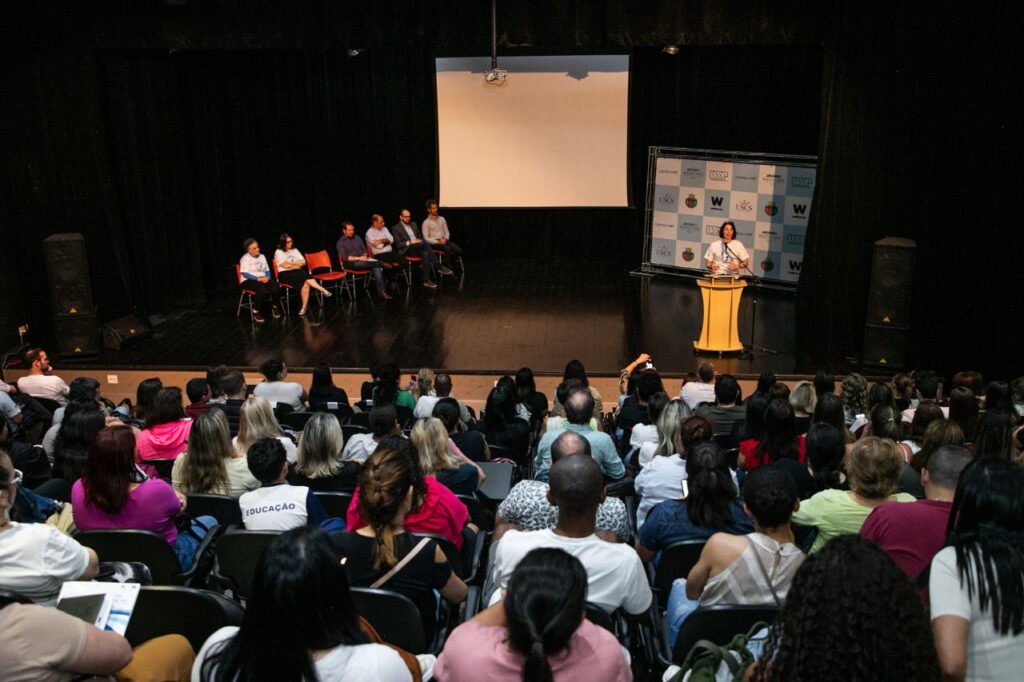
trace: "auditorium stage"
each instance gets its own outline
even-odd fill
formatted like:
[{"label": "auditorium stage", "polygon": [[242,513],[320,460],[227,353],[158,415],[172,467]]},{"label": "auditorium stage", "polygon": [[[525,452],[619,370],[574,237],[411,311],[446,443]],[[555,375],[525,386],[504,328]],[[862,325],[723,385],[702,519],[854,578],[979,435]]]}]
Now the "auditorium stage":
[{"label": "auditorium stage", "polygon": [[[254,326],[245,311],[236,319],[237,294],[226,291],[211,294],[208,303],[158,319],[151,337],[119,352],[105,351],[97,358],[60,362],[61,367],[195,369],[221,363],[253,369],[269,357],[282,357],[290,367],[300,369],[325,361],[338,371],[364,371],[372,361],[394,361],[406,370],[426,366],[459,373],[501,374],[527,365],[538,373],[560,373],[568,359],[579,358],[593,375],[614,375],[640,352],[650,352],[659,371],[671,376],[694,370],[697,360],[691,345],[699,332],[701,304],[695,281],[664,276],[652,278],[630,276],[627,268],[575,261],[467,260],[465,276],[447,277],[437,291],[423,289],[414,278],[412,290],[390,302],[370,298],[363,292],[354,303],[335,295],[323,309],[313,303],[306,318],[298,317],[298,298],[293,299],[291,317]],[[767,368],[781,375],[795,374],[795,293],[763,290],[758,295],[756,345],[778,350],[777,354],[757,352],[747,357],[711,357],[720,372],[754,376]],[[748,344],[754,291],[747,289],[740,310],[740,338]]]}]

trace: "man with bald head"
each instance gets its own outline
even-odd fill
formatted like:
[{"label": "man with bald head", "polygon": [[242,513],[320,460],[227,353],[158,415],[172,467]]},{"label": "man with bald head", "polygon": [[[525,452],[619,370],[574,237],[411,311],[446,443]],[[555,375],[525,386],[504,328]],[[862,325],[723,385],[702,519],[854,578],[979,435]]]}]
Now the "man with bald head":
[{"label": "man with bald head", "polygon": [[[508,530],[533,531],[554,528],[558,518],[558,508],[548,500],[549,485],[543,481],[523,480],[516,484],[498,509],[492,541],[497,542]],[[624,503],[619,498],[607,497],[598,506],[595,525],[595,535],[609,542],[629,542],[630,531]],[[550,449],[552,462],[556,462],[565,457],[575,455],[592,456],[590,444],[583,436],[574,431],[564,431],[554,441]]]},{"label": "man with bald head", "polygon": [[590,444],[593,458],[597,463],[604,477],[612,481],[621,479],[625,474],[625,468],[612,440],[608,434],[592,429],[589,424],[594,408],[594,399],[589,390],[578,388],[570,393],[565,402],[564,408],[567,424],[563,429],[556,429],[546,432],[538,444],[537,454],[534,462],[537,473],[535,478],[546,481],[551,463],[551,446],[555,439],[567,431],[573,431],[584,437]]},{"label": "man with bald head", "polygon": [[588,574],[588,601],[611,613],[620,607],[630,614],[637,615],[645,612],[651,604],[651,591],[641,562],[634,550],[627,545],[607,543],[595,534],[595,524],[598,508],[605,499],[604,478],[594,458],[575,455],[559,458],[551,467],[550,484],[547,496],[550,503],[558,508],[558,519],[554,528],[526,532],[509,529],[498,544],[490,580],[495,589],[491,599],[492,604],[500,599],[511,575],[521,559],[531,550],[541,547],[560,548],[579,559]]}]

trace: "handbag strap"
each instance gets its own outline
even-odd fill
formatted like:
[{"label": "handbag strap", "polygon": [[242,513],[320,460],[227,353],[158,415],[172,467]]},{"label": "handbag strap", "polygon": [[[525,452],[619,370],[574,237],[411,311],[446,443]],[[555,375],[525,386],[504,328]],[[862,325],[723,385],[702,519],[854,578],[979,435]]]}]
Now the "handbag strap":
[{"label": "handbag strap", "polygon": [[370,587],[374,589],[380,588],[385,584],[407,565],[430,541],[430,538],[422,538],[408,553],[385,574],[376,580]]},{"label": "handbag strap", "polygon": [[773,585],[770,577],[759,555],[755,544],[749,536],[745,536],[747,541],[750,546],[756,562],[762,574],[766,581],[776,605],[782,606],[781,601]]}]

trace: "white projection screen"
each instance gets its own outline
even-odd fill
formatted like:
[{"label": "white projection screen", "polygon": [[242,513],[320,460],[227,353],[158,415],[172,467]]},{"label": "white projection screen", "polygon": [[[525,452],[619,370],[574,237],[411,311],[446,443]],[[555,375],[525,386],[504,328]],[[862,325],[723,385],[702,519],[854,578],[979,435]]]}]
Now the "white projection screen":
[{"label": "white projection screen", "polygon": [[503,86],[485,84],[484,72],[490,68],[490,58],[436,58],[440,202],[447,207],[627,207],[627,134],[629,55],[555,56],[501,57],[498,65],[509,72]]}]

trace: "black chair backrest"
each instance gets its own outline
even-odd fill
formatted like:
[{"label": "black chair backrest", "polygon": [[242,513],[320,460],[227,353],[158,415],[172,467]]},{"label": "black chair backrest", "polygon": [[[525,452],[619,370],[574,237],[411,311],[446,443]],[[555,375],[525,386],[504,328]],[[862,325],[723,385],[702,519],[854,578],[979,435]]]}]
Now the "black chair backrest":
[{"label": "black chair backrest", "polygon": [[314,491],[316,498],[324,508],[329,517],[335,517],[346,520],[347,511],[354,497],[354,493],[327,491]]},{"label": "black chair backrest", "polygon": [[34,397],[35,401],[50,413],[51,417],[57,409],[61,406],[60,403],[52,399],[41,397]]},{"label": "black chair backrest", "polygon": [[385,642],[415,654],[427,652],[428,644],[425,637],[420,614],[416,606],[408,597],[388,590],[353,587],[351,591],[359,614],[371,624]]},{"label": "black chair backrest", "polygon": [[239,526],[243,525],[242,515],[237,498],[228,495],[212,494],[188,494],[187,499],[187,511],[192,518],[205,515],[213,516],[221,527],[226,527],[230,525]]},{"label": "black chair backrest", "polygon": [[349,421],[354,412],[352,408],[344,403],[330,402],[324,403],[310,403],[310,412],[320,412],[332,414],[337,418],[341,425]]},{"label": "black chair backrest", "polygon": [[305,428],[306,424],[313,415],[313,412],[291,412],[284,415],[280,420],[281,424],[295,431],[301,431]]},{"label": "black chair backrest", "polygon": [[590,622],[603,628],[610,632],[614,635],[618,636],[616,625],[611,614],[607,613],[603,608],[593,603],[587,602],[585,606],[585,616]]},{"label": "black chair backrest", "polygon": [[490,455],[492,459],[503,458],[515,461],[517,465],[521,465],[523,458],[516,456],[508,447],[489,442],[488,447],[490,451]]},{"label": "black chair backrest", "polygon": [[738,468],[740,452],[738,446],[724,451],[723,455],[726,464],[729,468],[734,470]]},{"label": "black chair backrest", "polygon": [[730,450],[738,447],[738,443],[730,431],[729,433],[718,433],[713,436],[713,441],[723,450]]},{"label": "black chair backrest", "polygon": [[105,561],[130,561],[144,563],[150,570],[155,585],[180,585],[183,581],[180,564],[173,550],[162,535],[148,531],[138,530],[98,530],[96,531],[78,531],[74,537],[79,543],[96,551],[97,555]]},{"label": "black chair backrest", "polygon": [[760,621],[772,624],[777,617],[779,610],[775,605],[741,606],[737,605],[701,606],[684,620],[673,650],[673,662],[681,664],[692,647],[700,640],[709,640],[718,645],[726,645],[736,634],[747,634],[754,624]]},{"label": "black chair backrest", "polygon": [[295,410],[293,406],[287,403],[282,403],[280,402],[273,406],[273,411],[275,416],[279,422],[282,421],[285,416],[294,412]]},{"label": "black chair backrest", "polygon": [[247,598],[251,594],[256,566],[264,550],[279,533],[275,531],[262,531],[230,530],[217,539],[216,553],[218,562],[218,575],[228,580],[232,588],[240,598]]},{"label": "black chair backrest", "polygon": [[175,459],[150,459],[144,460],[144,464],[153,466],[156,470],[159,478],[167,482],[171,482],[172,478],[172,471]]},{"label": "black chair backrest", "polygon": [[486,530],[493,530],[493,516],[489,515],[476,497],[472,495],[457,495],[457,497],[467,508],[471,522],[481,529]]},{"label": "black chair backrest", "polygon": [[411,427],[415,420],[413,410],[403,405],[395,405],[396,413],[396,417],[399,424],[403,427]]},{"label": "black chair backrest", "polygon": [[467,573],[464,567],[462,554],[460,552],[450,540],[440,535],[432,533],[414,533],[415,537],[428,537],[436,542],[445,555],[455,574],[461,578],[465,578]]},{"label": "black chair backrest", "polygon": [[[498,502],[503,501],[508,495],[511,489],[516,467],[512,464],[504,463],[482,462],[478,464],[485,473],[486,479],[478,491],[488,499]],[[491,453],[492,457],[496,456],[494,446],[491,446]]]},{"label": "black chair backrest", "polygon": [[133,647],[159,636],[170,634],[180,634],[188,640],[194,651],[198,652],[208,637],[221,627],[241,624],[244,612],[239,605],[216,593],[199,589],[161,586],[157,587],[142,587],[130,619],[125,636]]},{"label": "black chair backrest", "polygon": [[659,592],[659,602],[663,608],[667,605],[667,600],[673,581],[678,578],[686,578],[690,571],[697,562],[705,544],[706,540],[689,540],[672,544],[662,551],[654,577],[654,586]]},{"label": "black chair backrest", "polygon": [[368,410],[361,412],[353,412],[348,419],[348,424],[356,426],[360,426],[368,430],[369,430],[369,415]]},{"label": "black chair backrest", "polygon": [[344,443],[347,443],[352,436],[356,434],[367,434],[371,433],[370,429],[362,426],[351,424],[343,424],[341,427],[343,434]]}]

